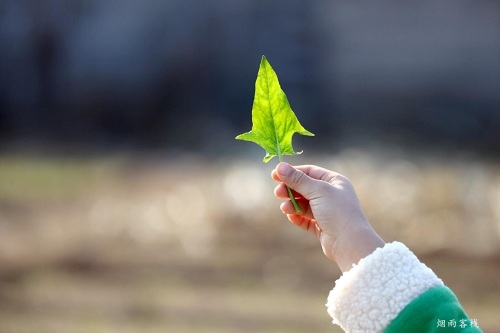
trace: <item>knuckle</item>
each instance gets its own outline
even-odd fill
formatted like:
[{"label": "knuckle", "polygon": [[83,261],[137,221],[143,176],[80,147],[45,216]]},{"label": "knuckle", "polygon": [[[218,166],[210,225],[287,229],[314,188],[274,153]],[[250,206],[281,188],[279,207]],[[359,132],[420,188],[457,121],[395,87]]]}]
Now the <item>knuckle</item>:
[{"label": "knuckle", "polygon": [[303,172],[299,171],[293,174],[292,180],[293,184],[298,185],[299,185],[303,182],[305,175]]}]

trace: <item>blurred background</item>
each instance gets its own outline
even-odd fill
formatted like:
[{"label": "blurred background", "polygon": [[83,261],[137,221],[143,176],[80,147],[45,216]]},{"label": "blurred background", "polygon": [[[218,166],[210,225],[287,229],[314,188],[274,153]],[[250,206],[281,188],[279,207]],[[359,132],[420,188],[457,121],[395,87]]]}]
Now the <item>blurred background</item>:
[{"label": "blurred background", "polygon": [[402,240],[455,291],[467,311],[486,332],[496,332],[500,326],[500,52],[500,1],[465,1],[373,2],[254,0],[227,1],[155,0],[139,1],[97,0],[0,0],[0,332],[342,332],[330,322],[323,303],[341,272],[324,257],[316,240],[290,226],[273,195],[274,184],[269,175],[277,161],[262,163],[264,151],[256,145],[234,140],[235,136],[250,129],[255,78],[262,54],[270,60],[300,121],[316,137],[294,137],[294,146],[305,154],[285,159],[292,164],[318,164],[347,175],[354,182],[367,215],[386,241]]}]

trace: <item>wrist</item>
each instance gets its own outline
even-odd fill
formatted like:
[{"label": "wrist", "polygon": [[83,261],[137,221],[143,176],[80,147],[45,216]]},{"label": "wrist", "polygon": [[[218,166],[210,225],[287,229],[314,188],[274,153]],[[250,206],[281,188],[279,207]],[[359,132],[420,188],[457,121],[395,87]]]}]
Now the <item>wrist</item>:
[{"label": "wrist", "polygon": [[378,248],[384,247],[385,243],[369,224],[366,223],[355,227],[351,226],[349,232],[340,237],[337,238],[332,248],[332,254],[335,261],[343,273],[349,270],[355,265],[359,263],[359,261],[372,253]]}]

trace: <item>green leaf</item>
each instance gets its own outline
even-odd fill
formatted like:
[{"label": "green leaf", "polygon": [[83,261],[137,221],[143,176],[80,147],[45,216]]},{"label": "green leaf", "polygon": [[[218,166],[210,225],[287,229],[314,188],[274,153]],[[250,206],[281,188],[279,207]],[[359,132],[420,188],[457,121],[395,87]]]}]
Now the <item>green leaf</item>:
[{"label": "green leaf", "polygon": [[255,86],[255,92],[252,110],[252,128],[250,132],[244,133],[237,136],[236,139],[254,142],[264,148],[267,153],[264,158],[264,162],[271,160],[274,156],[278,156],[282,161],[282,155],[295,155],[302,152],[295,152],[292,145],[292,136],[296,133],[309,136],[314,136],[314,134],[305,129],[300,123],[291,108],[287,98],[279,83],[277,75],[264,55],[262,57]]}]

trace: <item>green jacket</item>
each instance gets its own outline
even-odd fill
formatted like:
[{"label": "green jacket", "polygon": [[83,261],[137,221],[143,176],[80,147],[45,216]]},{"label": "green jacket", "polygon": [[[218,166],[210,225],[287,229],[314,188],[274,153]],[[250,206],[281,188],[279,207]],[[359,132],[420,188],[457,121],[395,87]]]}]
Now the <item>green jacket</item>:
[{"label": "green jacket", "polygon": [[342,275],[329,295],[327,304],[328,312],[333,317],[333,323],[339,325],[348,333],[392,333],[397,332],[414,333],[447,333],[451,332],[470,333],[482,332],[478,326],[477,320],[469,318],[455,296],[429,268],[419,261],[417,257],[404,245],[398,242],[387,244],[362,260],[347,272]]}]

